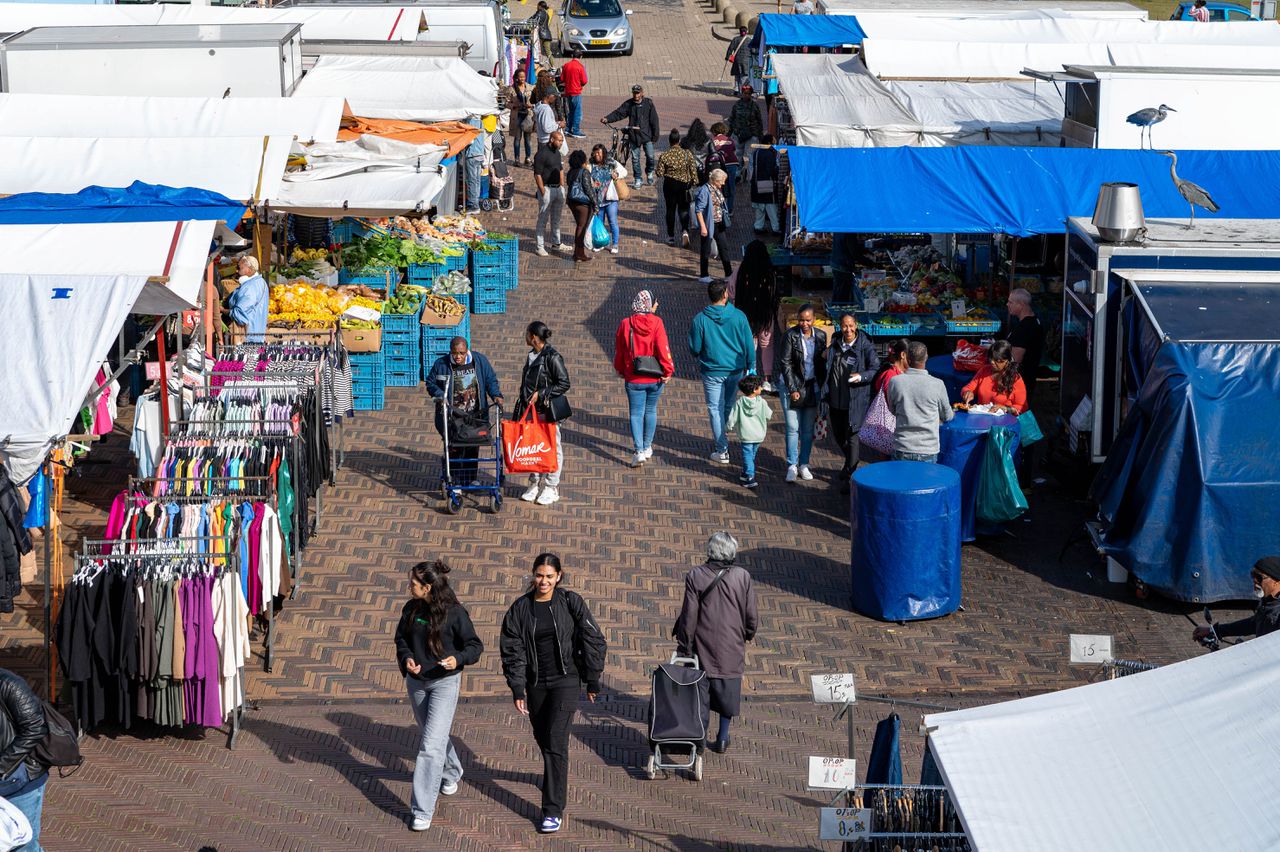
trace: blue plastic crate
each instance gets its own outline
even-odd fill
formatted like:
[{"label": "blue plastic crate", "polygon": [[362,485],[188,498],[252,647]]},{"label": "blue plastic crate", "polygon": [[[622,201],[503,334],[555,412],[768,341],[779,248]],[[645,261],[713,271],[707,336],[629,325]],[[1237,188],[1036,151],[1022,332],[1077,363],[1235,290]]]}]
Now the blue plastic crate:
[{"label": "blue plastic crate", "polygon": [[353,391],[353,409],[356,411],[367,411],[382,410],[385,406],[385,394],[383,390],[379,389],[376,393],[362,394],[355,394]]},{"label": "blue plastic crate", "polygon": [[398,314],[382,314],[382,320],[383,340],[392,339],[417,339],[420,325],[421,305],[416,313],[404,315]]},{"label": "blue plastic crate", "polygon": [[349,221],[344,219],[332,224],[332,235],[335,242],[340,244],[344,244],[351,241],[354,235],[353,224]]},{"label": "blue plastic crate", "polygon": [[349,358],[353,380],[362,379],[367,379],[371,380],[382,376],[384,368],[384,361],[382,352],[350,354]]},{"label": "blue plastic crate", "polygon": [[483,294],[487,292],[503,293],[516,288],[512,281],[518,274],[513,268],[506,266],[498,266],[496,267],[477,267],[473,269],[471,278],[473,291]]},{"label": "blue plastic crate", "polygon": [[420,338],[425,341],[430,340],[449,340],[456,336],[461,336],[470,340],[470,325],[469,321],[470,315],[469,310],[458,324],[445,326],[421,325]]},{"label": "blue plastic crate", "polygon": [[352,387],[352,391],[353,397],[366,397],[377,394],[381,394],[385,386],[384,375],[380,374],[375,378],[357,378],[353,376]]},{"label": "blue plastic crate", "polygon": [[408,268],[408,277],[409,283],[418,284],[431,284],[437,276],[456,270],[466,272],[469,268],[469,250],[465,250],[461,255],[444,257],[441,263],[435,264],[410,264]]},{"label": "blue plastic crate", "polygon": [[386,387],[413,387],[419,383],[421,374],[420,361],[415,352],[415,357],[409,358],[388,358],[386,364]]},{"label": "blue plastic crate", "polygon": [[416,336],[411,339],[401,339],[389,340],[384,337],[382,349],[388,366],[395,359],[412,359],[415,363],[420,360],[421,338]]},{"label": "blue plastic crate", "polygon": [[351,284],[362,285],[381,290],[385,290],[388,298],[394,295],[395,287],[400,282],[401,270],[395,267],[378,267],[361,271],[366,274],[355,274],[344,268],[339,271],[339,284],[344,285]]},{"label": "blue plastic crate", "polygon": [[503,282],[505,289],[510,290],[518,287],[518,239],[488,239],[487,243],[498,246],[498,251],[472,251],[471,256],[471,265],[473,282],[487,273]]},{"label": "blue plastic crate", "polygon": [[471,312],[475,314],[494,314],[505,313],[507,308],[506,290],[496,293],[484,293],[472,292]]}]

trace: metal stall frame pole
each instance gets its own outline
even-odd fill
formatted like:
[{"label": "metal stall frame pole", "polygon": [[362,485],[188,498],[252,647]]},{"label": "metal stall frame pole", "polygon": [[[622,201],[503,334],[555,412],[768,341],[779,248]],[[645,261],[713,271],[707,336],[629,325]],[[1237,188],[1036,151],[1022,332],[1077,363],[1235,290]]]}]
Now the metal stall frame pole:
[{"label": "metal stall frame pole", "polygon": [[51,651],[51,636],[53,631],[52,618],[52,549],[51,540],[53,532],[52,515],[52,462],[47,460],[41,470],[41,474],[47,478],[45,502],[44,535],[44,628],[43,647],[47,678],[46,685],[46,700],[51,704],[55,704],[56,683],[55,666]]}]

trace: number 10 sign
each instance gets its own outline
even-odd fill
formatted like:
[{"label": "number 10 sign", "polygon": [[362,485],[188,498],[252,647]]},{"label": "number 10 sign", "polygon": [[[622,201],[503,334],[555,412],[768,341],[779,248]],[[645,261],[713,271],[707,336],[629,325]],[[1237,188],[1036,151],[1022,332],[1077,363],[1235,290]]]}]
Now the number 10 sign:
[{"label": "number 10 sign", "polygon": [[814,675],[811,678],[813,697],[814,701],[818,703],[829,703],[842,704],[855,701],[855,692],[854,675],[850,673]]},{"label": "number 10 sign", "polygon": [[825,789],[848,790],[856,785],[856,760],[849,758],[810,756],[808,760],[808,786],[812,789]]}]

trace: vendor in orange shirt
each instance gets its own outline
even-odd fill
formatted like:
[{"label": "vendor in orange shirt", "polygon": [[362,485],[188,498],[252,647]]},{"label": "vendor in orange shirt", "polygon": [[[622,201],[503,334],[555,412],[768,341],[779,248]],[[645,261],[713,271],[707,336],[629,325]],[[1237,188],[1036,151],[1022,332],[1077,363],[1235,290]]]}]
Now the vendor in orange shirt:
[{"label": "vendor in orange shirt", "polygon": [[989,347],[988,362],[961,391],[963,403],[987,404],[1002,407],[1014,415],[1023,414],[1027,409],[1027,400],[1025,384],[1018,371],[1018,366],[1012,357],[1012,347],[1006,340],[997,340]]}]

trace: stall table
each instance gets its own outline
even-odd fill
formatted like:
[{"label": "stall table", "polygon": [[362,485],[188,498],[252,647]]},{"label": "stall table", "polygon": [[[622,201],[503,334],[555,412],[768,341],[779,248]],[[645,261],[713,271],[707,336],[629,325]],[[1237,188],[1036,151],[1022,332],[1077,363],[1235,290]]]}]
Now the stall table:
[{"label": "stall table", "polygon": [[963,388],[977,374],[973,372],[963,371],[955,369],[952,353],[930,357],[927,362],[926,367],[929,374],[943,381],[946,386],[949,398],[952,404],[961,402],[961,392]]},{"label": "stall table", "polygon": [[1017,418],[1011,415],[992,415],[957,411],[952,420],[941,425],[939,463],[959,473],[961,486],[961,541],[974,541],[977,530],[989,535],[1001,531],[1002,527],[992,528],[978,523],[976,516],[976,500],[988,434],[991,428],[1001,426],[1012,429],[1014,436],[1010,451],[1016,455],[1020,442],[1020,430]]}]

